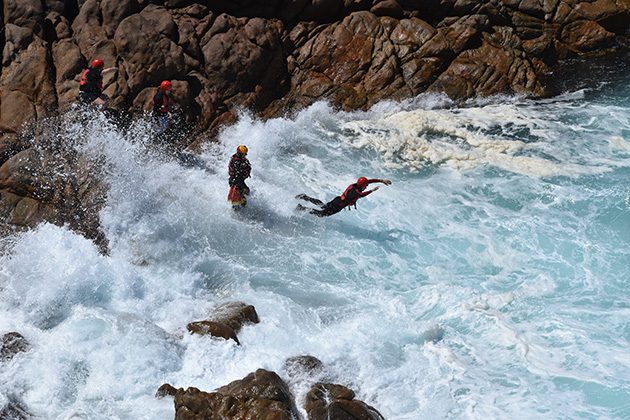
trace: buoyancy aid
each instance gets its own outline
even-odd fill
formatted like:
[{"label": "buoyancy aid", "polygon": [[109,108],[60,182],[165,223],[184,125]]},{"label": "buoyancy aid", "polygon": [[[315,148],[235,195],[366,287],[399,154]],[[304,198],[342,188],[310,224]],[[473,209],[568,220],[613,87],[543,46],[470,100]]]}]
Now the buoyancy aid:
[{"label": "buoyancy aid", "polygon": [[[360,192],[358,185],[356,183],[349,186],[340,197],[344,207],[351,205],[356,205],[356,201],[365,195]],[[355,190],[355,194],[349,194],[354,190]],[[349,195],[354,196],[350,198]]]},{"label": "buoyancy aid", "polygon": [[92,71],[96,71],[96,69],[90,68],[84,71],[81,76],[80,83],[80,90],[87,92],[101,93],[102,89],[102,85],[103,79],[102,74],[98,79],[90,78],[88,74]]},{"label": "buoyancy aid", "polygon": [[[158,89],[154,95],[152,100],[153,106],[154,111],[156,112],[160,111],[164,113],[168,112],[169,110],[169,99],[168,95],[158,88]],[[161,97],[161,102],[159,97],[156,104],[156,100],[156,96],[157,98],[159,94]]]}]

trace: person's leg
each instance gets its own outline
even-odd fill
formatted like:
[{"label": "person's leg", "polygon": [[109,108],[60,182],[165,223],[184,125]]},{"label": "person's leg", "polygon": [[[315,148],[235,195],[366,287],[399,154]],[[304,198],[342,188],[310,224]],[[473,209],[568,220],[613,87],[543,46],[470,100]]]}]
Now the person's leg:
[{"label": "person's leg", "polygon": [[84,105],[93,105],[93,102],[97,99],[97,95],[88,92],[80,91],[79,96],[79,101]]},{"label": "person's leg", "polygon": [[307,201],[317,205],[321,207],[325,205],[325,203],[320,200],[317,199],[306,195],[307,194],[300,194],[296,196],[296,198],[301,199],[305,201]]},{"label": "person's leg", "polygon": [[339,212],[344,208],[341,204],[341,198],[337,197],[331,201],[325,204],[321,210],[317,210],[313,209],[309,212],[320,217],[324,217],[332,215]]},{"label": "person's leg", "polygon": [[102,93],[98,95],[98,97],[94,100],[93,104],[97,106],[101,111],[105,110],[108,106],[110,101],[110,98],[106,95]]}]

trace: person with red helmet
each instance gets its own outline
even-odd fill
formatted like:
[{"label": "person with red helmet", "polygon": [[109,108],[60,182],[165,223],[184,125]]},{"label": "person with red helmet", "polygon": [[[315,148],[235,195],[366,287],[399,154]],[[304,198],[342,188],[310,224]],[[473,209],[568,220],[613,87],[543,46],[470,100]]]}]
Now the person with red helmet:
[{"label": "person with red helmet", "polygon": [[308,196],[304,194],[299,194],[296,198],[304,200],[314,204],[320,207],[320,209],[313,209],[298,204],[296,210],[307,211],[312,214],[316,215],[320,217],[329,216],[337,213],[346,208],[350,210],[353,205],[356,210],[356,203],[358,199],[366,196],[379,189],[379,186],[367,191],[365,190],[369,184],[379,182],[390,186],[392,181],[380,179],[368,179],[364,177],[360,177],[357,182],[348,186],[342,195],[336,197],[326,204],[320,200]]},{"label": "person with red helmet", "polygon": [[164,80],[160,85],[153,97],[152,101],[153,105],[153,109],[152,113],[154,121],[155,122],[158,135],[164,133],[170,129],[170,116],[169,109],[170,99],[167,93],[172,90],[172,85],[170,81]]},{"label": "person with red helmet", "polygon": [[229,184],[230,188],[228,196],[228,201],[232,204],[233,208],[238,208],[238,206],[245,207],[247,199],[246,198],[250,191],[249,187],[245,183],[246,178],[250,177],[251,169],[251,165],[246,156],[248,152],[248,148],[241,144],[237,149],[236,153],[232,156],[229,165]]},{"label": "person with red helmet", "polygon": [[97,58],[92,61],[91,67],[87,69],[82,73],[80,81],[79,94],[79,101],[85,105],[93,105],[102,110],[106,108],[109,103],[110,98],[102,92],[103,76],[118,71],[118,67],[113,67],[105,69],[103,60]]}]

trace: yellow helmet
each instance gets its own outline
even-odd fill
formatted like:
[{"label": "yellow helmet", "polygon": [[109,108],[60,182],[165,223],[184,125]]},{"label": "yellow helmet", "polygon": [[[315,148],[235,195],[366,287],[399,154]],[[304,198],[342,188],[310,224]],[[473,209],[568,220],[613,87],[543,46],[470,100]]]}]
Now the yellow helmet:
[{"label": "yellow helmet", "polygon": [[238,152],[242,153],[246,155],[248,152],[248,148],[246,146],[242,145],[240,145],[239,147],[238,145],[237,152]]}]

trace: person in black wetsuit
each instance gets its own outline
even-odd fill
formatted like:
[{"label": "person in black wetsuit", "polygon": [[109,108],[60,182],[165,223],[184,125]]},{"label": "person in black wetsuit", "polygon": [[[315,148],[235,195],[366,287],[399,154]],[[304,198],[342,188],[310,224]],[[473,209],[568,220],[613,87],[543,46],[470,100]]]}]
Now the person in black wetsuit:
[{"label": "person in black wetsuit", "polygon": [[104,69],[104,61],[100,59],[94,59],[92,62],[92,66],[84,71],[81,76],[79,91],[79,101],[85,105],[93,105],[103,110],[109,105],[110,98],[102,92],[103,76],[110,73],[119,71],[117,67],[113,67]]},{"label": "person in black wetsuit", "polygon": [[170,99],[167,92],[171,91],[172,85],[170,81],[165,80],[160,85],[153,97],[152,101],[153,107],[152,115],[156,128],[157,134],[160,135],[166,132],[170,129],[170,117],[169,113]]},{"label": "person in black wetsuit", "polygon": [[392,181],[379,179],[368,179],[364,177],[360,177],[357,182],[348,186],[342,195],[336,197],[326,204],[320,200],[308,196],[304,194],[299,194],[296,198],[310,202],[320,207],[320,209],[313,209],[298,204],[296,210],[307,211],[312,214],[316,215],[320,217],[329,216],[337,213],[346,208],[350,209],[351,205],[356,208],[356,203],[358,199],[366,196],[379,189],[378,186],[370,190],[365,191],[366,187],[371,183],[379,182],[389,186]]},{"label": "person in black wetsuit", "polygon": [[247,199],[246,198],[250,191],[249,187],[245,183],[246,178],[250,177],[251,169],[251,165],[246,156],[248,152],[248,147],[241,145],[237,147],[237,151],[231,158],[229,165],[229,180],[230,190],[228,196],[228,201],[231,202],[234,208],[238,208],[238,206],[245,207]]}]

